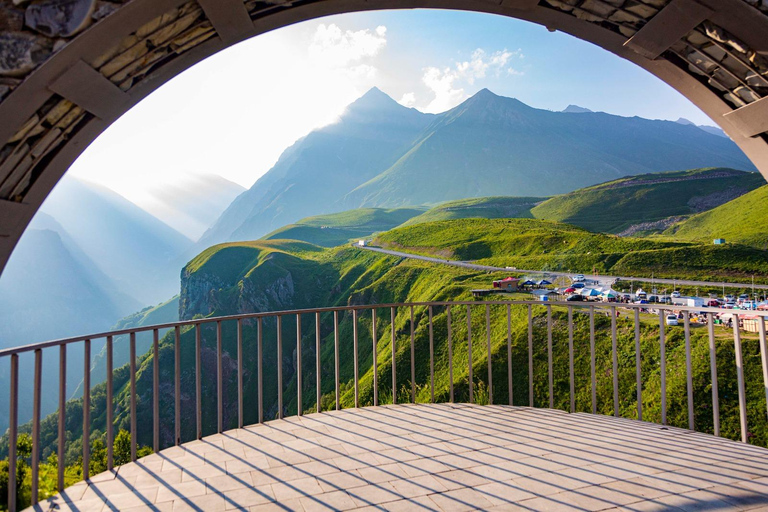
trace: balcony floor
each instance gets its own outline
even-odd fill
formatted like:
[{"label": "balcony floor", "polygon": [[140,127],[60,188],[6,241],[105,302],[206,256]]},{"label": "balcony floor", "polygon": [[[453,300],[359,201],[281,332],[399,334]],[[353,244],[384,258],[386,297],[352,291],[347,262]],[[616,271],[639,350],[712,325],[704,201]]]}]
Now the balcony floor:
[{"label": "balcony floor", "polygon": [[40,509],[92,511],[107,510],[329,510],[362,509],[459,511],[473,509],[526,510],[679,510],[768,509],[768,450],[697,433],[637,421],[543,409],[457,404],[403,405],[353,409],[288,418],[223,433],[174,447],[76,485],[40,505]]}]

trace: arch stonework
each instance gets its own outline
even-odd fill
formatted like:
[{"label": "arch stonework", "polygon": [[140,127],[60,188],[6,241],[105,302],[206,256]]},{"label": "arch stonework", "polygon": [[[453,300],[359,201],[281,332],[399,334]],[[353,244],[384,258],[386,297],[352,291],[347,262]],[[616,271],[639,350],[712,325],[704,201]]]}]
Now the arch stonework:
[{"label": "arch stonework", "polygon": [[89,144],[117,118],[165,82],[201,60],[237,42],[280,27],[327,15],[368,10],[415,8],[456,9],[498,14],[532,22],[584,39],[638,65],[678,90],[719,124],[768,179],[768,0],[122,0],[0,0],[0,272],[25,228],[57,181]]}]

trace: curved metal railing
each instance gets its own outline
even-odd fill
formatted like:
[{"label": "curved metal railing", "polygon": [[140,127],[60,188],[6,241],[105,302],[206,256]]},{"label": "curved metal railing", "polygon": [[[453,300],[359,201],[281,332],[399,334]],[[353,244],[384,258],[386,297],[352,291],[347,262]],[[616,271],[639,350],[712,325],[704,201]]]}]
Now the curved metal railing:
[{"label": "curved metal railing", "polygon": [[633,312],[637,419],[643,420],[643,380],[641,364],[641,311],[650,309],[659,315],[660,421],[667,425],[666,314],[672,311],[681,312],[683,317],[688,427],[695,430],[691,351],[691,312],[706,311],[711,375],[711,393],[714,434],[720,436],[720,415],[714,314],[733,314],[733,335],[737,382],[740,438],[748,443],[748,423],[740,317],[748,316],[756,324],[764,385],[768,404],[768,352],[765,323],[768,312],[647,304],[590,303],[490,300],[486,301],[422,302],[344,306],[268,312],[196,319],[99,333],[0,350],[0,359],[6,358],[10,361],[9,468],[9,510],[14,511],[17,503],[16,488],[19,388],[19,355],[30,352],[34,353],[31,477],[32,505],[38,502],[41,412],[41,387],[44,349],[59,349],[58,410],[58,489],[63,490],[66,446],[66,417],[67,347],[82,343],[84,355],[82,408],[83,418],[82,455],[84,480],[89,478],[91,410],[91,341],[102,339],[106,340],[106,406],[107,468],[113,469],[114,415],[115,411],[113,352],[116,337],[128,335],[130,350],[129,362],[131,459],[137,459],[137,369],[136,338],[139,333],[152,333],[153,371],[152,415],[153,449],[161,449],[160,433],[159,352],[161,331],[174,331],[174,443],[182,444],[181,389],[181,328],[190,327],[195,332],[195,432],[198,439],[203,436],[201,331],[203,326],[213,324],[216,328],[216,412],[218,433],[224,430],[224,401],[222,323],[236,322],[237,396],[237,426],[244,426],[243,347],[243,322],[256,322],[258,394],[257,405],[259,423],[264,421],[263,321],[274,317],[276,324],[277,418],[284,417],[283,346],[282,319],[296,317],[296,371],[297,415],[303,414],[302,319],[314,314],[316,411],[320,411],[322,402],[321,361],[321,315],[333,315],[335,409],[341,409],[339,348],[340,344],[339,313],[352,313],[354,406],[359,407],[359,316],[368,311],[371,316],[373,406],[379,405],[379,355],[377,323],[377,311],[389,310],[392,352],[392,404],[398,401],[396,315],[405,308],[409,311],[410,341],[410,402],[416,402],[415,332],[414,309],[423,307],[428,329],[430,402],[435,402],[435,377],[434,308],[446,312],[448,389],[447,401],[454,402],[454,342],[452,312],[464,307],[467,319],[467,377],[469,402],[475,402],[472,315],[474,309],[484,307],[488,367],[487,402],[493,404],[493,391],[491,307],[506,307],[507,383],[509,405],[513,405],[513,373],[520,371],[512,361],[512,308],[527,308],[527,373],[529,406],[534,407],[534,310],[546,309],[546,338],[548,407],[554,408],[553,341],[553,309],[567,312],[569,384],[569,411],[576,412],[574,356],[574,311],[585,311],[589,317],[589,344],[591,413],[597,413],[596,340],[595,311],[607,310],[610,318],[613,415],[620,416],[617,310],[627,309]]}]

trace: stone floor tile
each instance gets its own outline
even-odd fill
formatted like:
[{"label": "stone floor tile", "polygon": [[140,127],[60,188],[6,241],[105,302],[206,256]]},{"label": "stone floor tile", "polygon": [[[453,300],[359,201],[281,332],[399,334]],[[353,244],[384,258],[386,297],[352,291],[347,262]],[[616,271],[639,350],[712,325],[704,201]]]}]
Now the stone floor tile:
[{"label": "stone floor tile", "polygon": [[387,482],[383,482],[375,484],[369,484],[364,486],[356,487],[347,491],[358,507],[373,505],[377,505],[388,502],[399,500],[403,498],[397,493],[392,485]]},{"label": "stone floor tile", "polygon": [[484,497],[485,496],[476,490],[468,488],[463,488],[429,496],[430,500],[434,502],[443,512],[461,512],[471,510],[484,510],[489,508],[494,505]]},{"label": "stone floor tile", "polygon": [[277,501],[289,499],[298,499],[302,497],[321,494],[324,492],[320,486],[316,478],[312,477],[308,477],[286,482],[281,482],[272,484],[272,490]]},{"label": "stone floor tile", "polygon": [[249,507],[249,512],[303,512],[304,508],[301,504],[299,499],[282,500],[279,504],[274,502],[257,505]]},{"label": "stone floor tile", "polygon": [[204,481],[190,481],[182,483],[176,484],[172,486],[159,486],[156,498],[156,503],[170,502],[184,498],[193,498],[199,496],[205,495],[207,491],[207,487]]},{"label": "stone floor tile", "polygon": [[338,511],[350,510],[356,508],[356,504],[346,491],[333,491],[310,497],[305,497],[298,499],[306,512],[325,511],[331,510]]},{"label": "stone floor tile", "polygon": [[216,476],[205,479],[207,489],[206,494],[219,493],[254,486],[254,484],[250,473],[241,473],[233,475],[224,475]]},{"label": "stone floor tile", "polygon": [[236,509],[247,509],[253,506],[276,501],[270,485],[267,486],[242,488],[223,492],[222,495],[225,499],[225,507],[227,510]]}]

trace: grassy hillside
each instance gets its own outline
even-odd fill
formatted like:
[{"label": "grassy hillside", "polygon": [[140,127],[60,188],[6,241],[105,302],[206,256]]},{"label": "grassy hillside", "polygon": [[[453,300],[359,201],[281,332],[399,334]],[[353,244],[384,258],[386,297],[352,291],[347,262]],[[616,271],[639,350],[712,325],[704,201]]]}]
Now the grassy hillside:
[{"label": "grassy hillside", "polygon": [[547,199],[546,198],[526,197],[485,197],[465,199],[447,202],[434,207],[419,215],[411,218],[405,222],[403,226],[443,220],[466,218],[532,218],[530,210],[537,204]]},{"label": "grassy hillside", "polygon": [[574,224],[596,232],[620,233],[633,227],[641,232],[660,231],[668,227],[670,223],[659,222],[670,217],[691,215],[721,205],[765,184],[765,179],[759,174],[720,168],[711,168],[674,172],[656,173],[618,179],[551,198],[531,209],[532,217]]},{"label": "grassy hillside", "polygon": [[274,231],[262,237],[263,240],[288,239],[299,240],[325,247],[334,247],[349,242],[350,240],[368,237],[374,233],[391,229],[424,212],[424,209],[408,208],[387,209],[373,208],[363,208],[325,215],[309,217]]},{"label": "grassy hillside", "polygon": [[763,222],[768,215],[768,185],[765,185],[736,199],[709,211],[694,216],[669,228],[664,234],[682,240],[699,240],[706,243],[711,243],[714,238],[725,238],[727,242],[744,244],[762,249],[768,249],[768,230]]},{"label": "grassy hillside", "polygon": [[744,246],[714,246],[709,243],[680,242],[645,238],[626,238],[587,231],[579,227],[532,219],[463,219],[401,227],[379,235],[374,242],[386,247],[449,259],[474,260],[496,266],[513,266],[523,269],[582,272],[591,273],[593,269],[601,273],[620,275],[649,275],[653,273],[658,277],[716,280],[749,279],[754,274],[757,281],[764,282],[768,273],[768,252]]}]

